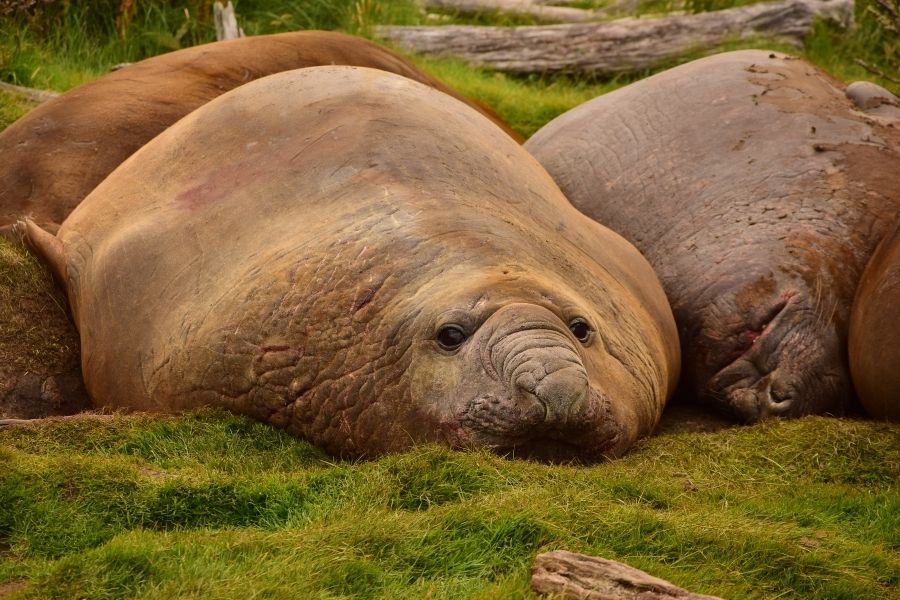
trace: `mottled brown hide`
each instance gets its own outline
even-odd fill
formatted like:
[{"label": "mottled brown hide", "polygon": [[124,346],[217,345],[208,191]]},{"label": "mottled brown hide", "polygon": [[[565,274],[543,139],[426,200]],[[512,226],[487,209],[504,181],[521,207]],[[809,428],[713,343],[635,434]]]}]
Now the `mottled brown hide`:
[{"label": "mottled brown hide", "polygon": [[[675,314],[683,348],[685,373],[698,396],[747,422],[770,415],[841,412],[852,396],[845,349],[850,306],[860,274],[875,245],[900,210],[900,130],[890,118],[868,113],[846,96],[840,84],[807,62],[768,51],[739,51],[694,61],[605,95],[572,110],[545,126],[525,145],[547,169],[577,208],[631,240],[657,269]],[[863,86],[850,95],[863,103],[878,95]]]},{"label": "mottled brown hide", "polygon": [[471,107],[409,79],[365,68],[321,67],[281,73],[243,86],[203,106],[142,148],[90,194],[51,238],[30,227],[28,236],[49,263],[60,265],[82,344],[84,381],[96,405],[167,412],[214,404],[285,428],[341,455],[373,455],[428,441],[553,459],[614,457],[653,429],[676,382],[679,355],[674,321],[654,271],[633,246],[572,208],[540,165],[512,139]]},{"label": "mottled brown hide", "polygon": [[[0,133],[0,233],[8,234],[16,220],[27,216],[52,232],[85,196],[131,154],[183,116],[225,92],[253,80],[278,72],[320,65],[352,65],[380,69],[414,79],[457,97],[456,93],[397,54],[364,39],[333,32],[307,31],[237,39],[198,46],[158,56],[124,67],[44,103]],[[522,140],[487,106],[470,102],[517,139]]]},{"label": "mottled brown hide", "polygon": [[900,220],[877,248],[864,271],[857,290],[851,316],[849,335],[849,359],[854,384],[861,401],[867,412],[876,418],[900,422]]}]

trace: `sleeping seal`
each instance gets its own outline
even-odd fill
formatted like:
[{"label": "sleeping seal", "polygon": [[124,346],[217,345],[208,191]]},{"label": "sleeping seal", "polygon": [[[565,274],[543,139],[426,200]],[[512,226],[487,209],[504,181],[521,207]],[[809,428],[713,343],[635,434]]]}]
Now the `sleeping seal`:
[{"label": "sleeping seal", "polygon": [[857,282],[871,252],[900,209],[900,187],[895,173],[900,161],[900,128],[857,109],[836,81],[806,62],[767,51],[737,51],[709,57],[680,66],[583,104],[547,124],[526,144],[578,209],[621,234],[639,248],[657,270],[673,308],[682,343],[686,377],[699,397],[747,422],[770,415],[840,412],[852,395],[846,355],[849,312]]},{"label": "sleeping seal", "polygon": [[81,338],[86,387],[97,406],[171,412],[206,405],[220,406],[280,426],[341,456],[375,455],[427,441],[551,459],[615,457],[653,428],[676,381],[679,359],[676,329],[660,283],[646,260],[624,239],[575,211],[533,158],[484,116],[459,101],[409,79],[365,68],[318,67],[273,75],[233,90],[192,113],[139,150],[89,195],[54,236],[28,222],[28,237],[64,283]]}]

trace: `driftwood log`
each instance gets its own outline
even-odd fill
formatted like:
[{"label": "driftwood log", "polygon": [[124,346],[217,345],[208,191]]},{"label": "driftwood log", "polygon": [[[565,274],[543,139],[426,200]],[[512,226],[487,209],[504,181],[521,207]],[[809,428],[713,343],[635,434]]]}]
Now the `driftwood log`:
[{"label": "driftwood log", "polygon": [[593,11],[575,8],[554,6],[532,0],[419,0],[423,7],[428,10],[454,11],[461,14],[500,13],[507,15],[529,17],[537,21],[546,22],[569,23],[590,21],[596,19],[597,15]]},{"label": "driftwood log", "polygon": [[232,2],[229,0],[227,4],[223,6],[221,2],[214,2],[214,21],[217,41],[229,40],[244,37],[244,33],[238,26]]},{"label": "driftwood log", "polygon": [[9,93],[21,98],[30,103],[35,104],[39,104],[56,97],[60,94],[54,92],[19,86],[3,82],[0,82],[0,91]]},{"label": "driftwood log", "polygon": [[712,48],[728,39],[752,37],[763,34],[783,39],[800,46],[817,18],[831,19],[847,27],[852,23],[854,0],[785,0],[781,2],[757,4],[708,13],[650,18],[626,18],[603,23],[591,23],[514,27],[447,26],[439,27],[381,27],[375,31],[383,38],[396,43],[407,50],[427,55],[450,55],[460,57],[472,63],[514,73],[557,72],[573,72],[608,74],[644,69],[692,50]]},{"label": "driftwood log", "polygon": [[536,593],[549,595],[553,594],[565,599],[594,600],[723,600],[719,597],[693,593],[627,565],[615,561],[559,550],[538,555],[535,559],[532,575],[532,587]]}]

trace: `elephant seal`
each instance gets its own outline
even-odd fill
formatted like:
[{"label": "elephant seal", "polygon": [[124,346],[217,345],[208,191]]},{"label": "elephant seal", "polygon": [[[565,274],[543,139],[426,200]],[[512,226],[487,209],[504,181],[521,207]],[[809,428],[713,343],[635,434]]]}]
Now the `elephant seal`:
[{"label": "elephant seal", "polygon": [[[342,64],[375,68],[406,76],[458,97],[459,95],[400,56],[365,39],[334,32],[304,31],[232,40],[198,46],[150,58],[108,74],[41,105],[0,133],[0,232],[8,236],[16,220],[26,215],[48,229],[55,229],[79,202],[127,157],[180,118],[224,92],[255,79],[277,72],[319,65]],[[518,139],[517,135],[486,105],[471,103]]]},{"label": "elephant seal", "polygon": [[547,124],[525,144],[578,209],[623,235],[645,254],[660,276],[679,326],[686,380],[699,398],[748,423],[769,415],[795,416],[810,413],[839,413],[852,396],[846,353],[849,310],[859,277],[875,245],[900,209],[900,186],[895,173],[900,160],[900,129],[857,110],[834,79],[802,60],[764,51],[735,51],[685,64],[585,103]]},{"label": "elephant seal", "polygon": [[29,240],[66,285],[70,307],[81,336],[85,385],[97,406],[166,412],[215,405],[283,427],[341,456],[371,456],[434,440],[455,447],[486,446],[499,452],[553,459],[614,457],[653,428],[677,379],[679,354],[674,320],[654,271],[632,244],[572,209],[549,176],[524,149],[482,115],[457,100],[411,80],[363,67],[317,67],[273,75],[233,90],[192,113],[131,156],[84,200],[54,236],[27,222]]},{"label": "elephant seal", "polygon": [[853,383],[861,402],[868,413],[875,418],[900,422],[900,230],[900,229],[900,220],[877,247],[861,277],[852,308],[849,330],[848,354]]}]

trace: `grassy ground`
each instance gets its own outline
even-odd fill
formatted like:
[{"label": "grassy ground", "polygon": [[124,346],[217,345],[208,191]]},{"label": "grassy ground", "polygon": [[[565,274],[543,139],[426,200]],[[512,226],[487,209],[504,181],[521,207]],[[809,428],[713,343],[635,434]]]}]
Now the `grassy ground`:
[{"label": "grassy ground", "polygon": [[527,597],[530,565],[537,552],[563,548],[619,559],[688,588],[729,598],[887,598],[900,588],[900,431],[896,426],[818,418],[741,428],[712,434],[685,433],[648,439],[622,461],[591,467],[549,466],[429,447],[367,463],[333,463],[309,445],[263,425],[227,415],[204,413],[173,419],[118,417],[0,430],[0,458],[7,464],[0,478],[0,585],[17,586],[12,598],[294,598],[298,597],[471,598]]},{"label": "grassy ground", "polygon": [[[590,467],[548,466],[429,447],[367,463],[333,462],[309,445],[263,425],[215,412],[177,418],[109,417],[0,429],[0,598],[403,598],[471,598],[528,597],[529,567],[536,553],[560,547],[621,560],[693,590],[733,598],[885,598],[900,594],[900,426],[816,418],[708,433],[669,434],[642,442],[622,461]],[[135,14],[115,22],[121,0],[80,3],[49,0],[42,14],[19,20],[0,20],[0,80],[61,91],[105,73],[111,65],[211,39],[210,1],[134,2]],[[36,370],[71,357],[72,336],[47,275],[22,249],[0,240],[0,361],[7,369]],[[422,66],[464,93],[489,103],[525,136],[570,107],[650,73],[637,73],[610,81],[556,77],[518,78],[471,68],[454,60],[419,60]],[[374,23],[419,23],[425,20],[408,0],[237,1],[244,30],[251,34],[317,27],[368,33]],[[859,17],[861,28],[849,35],[821,23],[807,42],[806,56],[846,81],[867,76],[854,57],[887,69],[894,41]],[[0,92],[0,129],[23,114],[28,106]],[[758,40],[724,47],[775,46]]]}]

